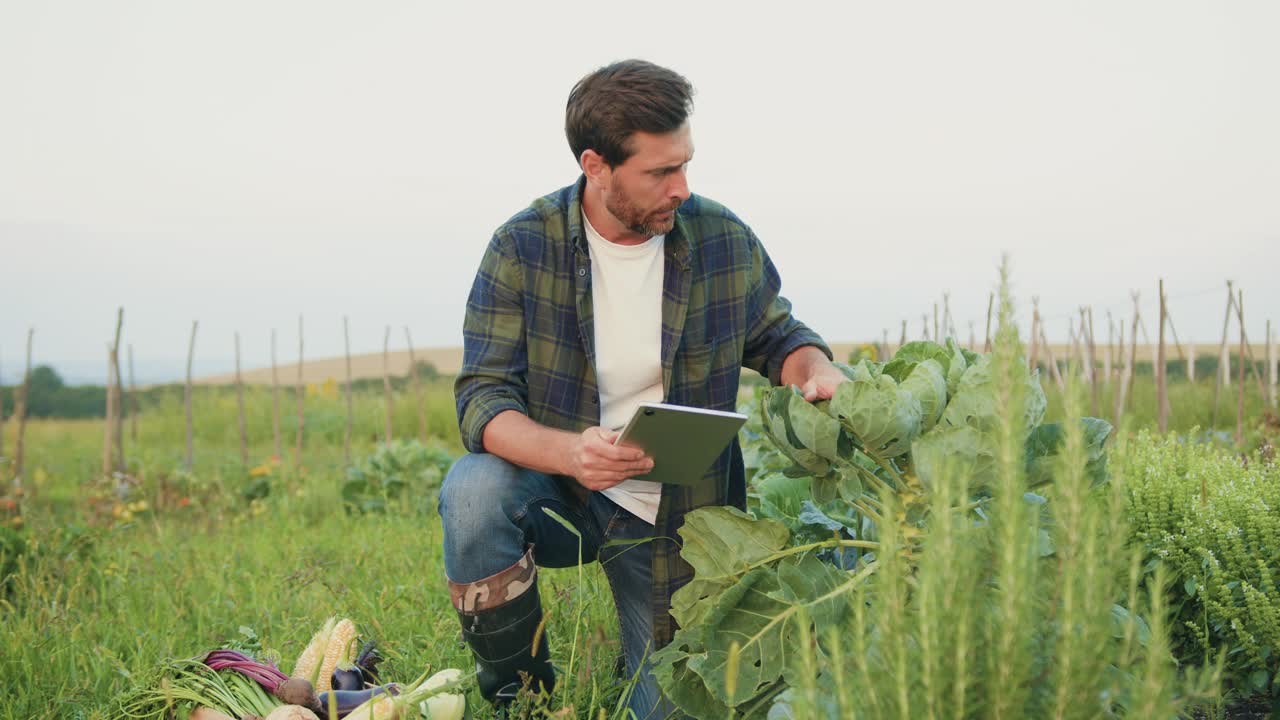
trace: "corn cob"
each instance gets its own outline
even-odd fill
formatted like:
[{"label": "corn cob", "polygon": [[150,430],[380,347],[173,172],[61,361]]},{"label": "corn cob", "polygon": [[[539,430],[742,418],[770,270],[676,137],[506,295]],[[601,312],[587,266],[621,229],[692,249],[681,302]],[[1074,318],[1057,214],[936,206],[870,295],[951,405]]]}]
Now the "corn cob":
[{"label": "corn cob", "polygon": [[397,703],[395,698],[386,694],[379,694],[352,710],[346,717],[352,720],[395,720],[401,716],[401,705]]},{"label": "corn cob", "polygon": [[337,617],[330,617],[314,636],[300,655],[294,667],[291,677],[305,679],[318,689],[317,676],[322,662],[325,658],[330,639],[337,621]]},{"label": "corn cob", "polygon": [[346,617],[336,622],[329,637],[323,658],[320,664],[318,677],[314,685],[318,693],[331,690],[332,673],[342,663],[348,666],[352,663],[358,644],[358,636],[356,628],[353,622]]}]

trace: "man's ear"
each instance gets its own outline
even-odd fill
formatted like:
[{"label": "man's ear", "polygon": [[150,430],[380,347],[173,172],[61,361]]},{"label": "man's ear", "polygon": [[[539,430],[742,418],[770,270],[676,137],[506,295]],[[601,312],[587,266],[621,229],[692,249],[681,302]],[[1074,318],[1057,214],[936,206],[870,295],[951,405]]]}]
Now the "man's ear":
[{"label": "man's ear", "polygon": [[600,154],[591,149],[583,150],[580,160],[580,165],[589,182],[601,187],[607,188],[611,173],[611,169]]}]

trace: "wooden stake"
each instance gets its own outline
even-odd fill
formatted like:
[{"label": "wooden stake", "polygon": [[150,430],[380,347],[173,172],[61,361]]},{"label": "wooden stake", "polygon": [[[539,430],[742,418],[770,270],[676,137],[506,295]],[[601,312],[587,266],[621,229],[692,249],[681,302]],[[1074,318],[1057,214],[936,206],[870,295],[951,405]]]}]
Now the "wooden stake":
[{"label": "wooden stake", "polygon": [[1052,346],[1048,342],[1042,324],[1040,326],[1040,335],[1041,343],[1045,349],[1050,368],[1050,373],[1058,385],[1060,392],[1065,392],[1066,388],[1066,382],[1060,371],[1055,357],[1052,350]]},{"label": "wooden stake", "polygon": [[1028,354],[1029,360],[1029,368],[1034,369],[1037,367],[1039,346],[1039,334],[1040,320],[1038,308],[1038,296],[1032,296],[1033,314],[1030,335],[1030,346]]},{"label": "wooden stake", "polygon": [[184,396],[186,453],[184,466],[188,473],[193,469],[193,422],[192,399],[192,369],[198,321],[193,321],[189,345],[189,349],[186,368],[186,376]]},{"label": "wooden stake", "polygon": [[1239,295],[1237,305],[1237,310],[1241,331],[1245,338],[1245,342],[1241,359],[1242,364],[1247,358],[1247,368],[1249,373],[1253,375],[1257,383],[1258,387],[1259,396],[1265,399],[1267,392],[1262,375],[1259,371],[1255,357],[1253,355],[1251,346],[1248,340],[1247,331],[1245,327],[1242,309],[1242,290],[1238,290]]},{"label": "wooden stake", "polygon": [[1224,317],[1223,329],[1219,352],[1219,365],[1215,385],[1211,428],[1216,429],[1221,391],[1224,386],[1229,386],[1230,378],[1230,362],[1227,347],[1229,332],[1229,324],[1235,296],[1232,281],[1227,281],[1228,300]]},{"label": "wooden stake", "polygon": [[1124,397],[1127,386],[1127,368],[1124,367],[1125,361],[1124,351],[1125,339],[1123,321],[1118,326],[1118,344],[1117,385],[1117,390],[1115,396],[1114,424],[1118,426],[1123,413]]},{"label": "wooden stake", "polygon": [[137,395],[136,383],[134,371],[134,362],[131,342],[128,346],[129,382],[130,388],[129,392],[130,410],[129,414],[130,420],[130,438],[132,443],[137,444],[137,425],[139,410]]},{"label": "wooden stake", "polygon": [[249,464],[247,441],[247,432],[244,405],[244,397],[241,370],[241,352],[239,335],[236,331],[234,335],[235,345],[235,374],[238,414],[238,421],[240,445],[240,453],[243,467],[247,468]]},{"label": "wooden stake", "polygon": [[987,312],[984,345],[983,353],[987,353],[991,352],[991,323],[994,298],[994,291],[989,294],[989,300]]},{"label": "wooden stake", "polygon": [[1271,321],[1267,320],[1267,327],[1266,353],[1267,361],[1267,377],[1268,397],[1270,406],[1273,410],[1277,408],[1277,377],[1280,373],[1277,369],[1278,355],[1276,338],[1272,335]]},{"label": "wooden stake", "polygon": [[273,413],[272,418],[274,445],[274,454],[276,461],[280,461],[282,457],[282,444],[280,418],[280,400],[276,350],[276,332],[274,327],[271,332],[271,360]]},{"label": "wooden stake", "polygon": [[305,415],[304,417],[305,388],[303,384],[304,334],[303,317],[300,313],[298,325],[299,354],[295,388],[297,423],[295,439],[295,468],[300,471],[303,463],[302,450]]},{"label": "wooden stake", "polygon": [[1246,342],[1245,328],[1242,303],[1242,291],[1238,291],[1236,299],[1236,306],[1240,323],[1240,360],[1238,398],[1237,425],[1235,441],[1237,445],[1243,445],[1244,421],[1245,386],[1245,368]]},{"label": "wooden stake", "polygon": [[934,342],[942,345],[942,335],[939,326],[939,312],[938,305],[935,301],[933,305],[933,337],[935,338]]},{"label": "wooden stake", "polygon": [[[428,431],[425,404],[422,396],[419,376],[410,331],[408,326],[404,326],[410,361],[410,374],[412,382],[412,386],[418,413],[419,435],[422,443],[426,444]],[[887,361],[886,357],[881,361]]]},{"label": "wooden stake", "polygon": [[351,386],[352,378],[350,351],[348,319],[345,315],[343,319],[344,333],[344,347],[346,366],[346,378],[344,386],[344,391],[347,409],[344,436],[344,465],[351,465],[350,456],[350,447],[353,419],[353,403]]},{"label": "wooden stake", "polygon": [[1156,373],[1158,416],[1158,429],[1161,434],[1166,433],[1168,428],[1168,416],[1169,412],[1168,401],[1167,372],[1165,334],[1167,303],[1164,287],[1163,278],[1160,278],[1158,286],[1159,296],[1159,318],[1158,341],[1156,361]]},{"label": "wooden stake", "polygon": [[954,319],[951,313],[949,305],[949,292],[943,292],[944,304],[943,325],[944,333],[947,333],[959,343],[958,332],[955,326]]},{"label": "wooden stake", "polygon": [[907,343],[907,321],[903,319],[902,324],[900,341],[899,345],[899,349]]},{"label": "wooden stake", "polygon": [[389,377],[389,338],[391,330],[388,324],[384,335],[383,372],[385,405],[385,425],[384,442],[389,446],[392,440],[392,429],[393,407],[392,390]]},{"label": "wooden stake", "polygon": [[891,358],[891,354],[888,333],[889,332],[886,327],[882,332],[882,339],[881,348],[882,362],[888,362]]},{"label": "wooden stake", "polygon": [[0,458],[5,456],[4,448],[5,444],[4,423],[5,419],[4,408],[3,373],[4,372],[0,371]]},{"label": "wooden stake", "polygon": [[17,417],[18,427],[15,449],[13,478],[15,490],[21,489],[24,466],[25,434],[27,411],[31,374],[31,360],[34,329],[30,328],[28,332],[25,370],[20,394],[15,401],[15,416]]},{"label": "wooden stake", "polygon": [[1110,383],[1113,379],[1114,351],[1114,335],[1115,329],[1111,312],[1108,309],[1107,314],[1108,326],[1107,351],[1103,357],[1104,366],[1103,369],[1103,378],[1106,383]]},{"label": "wooden stake", "polygon": [[973,321],[969,321],[969,341],[968,346],[971,351],[976,351],[976,343],[975,324]]},{"label": "wooden stake", "polygon": [[1136,352],[1139,327],[1141,323],[1140,304],[1140,296],[1138,292],[1131,293],[1134,305],[1134,314],[1129,347],[1130,355],[1125,380],[1122,384],[1122,400],[1128,406],[1132,396],[1129,390],[1134,382],[1136,367]]},{"label": "wooden stake", "polygon": [[1196,356],[1196,347],[1194,343],[1189,343],[1187,347],[1187,378],[1189,383],[1194,383],[1196,378],[1195,374]]},{"label": "wooden stake", "polygon": [[123,307],[119,307],[115,337],[111,347],[112,359],[111,364],[114,382],[112,391],[115,395],[114,404],[114,414],[109,418],[114,426],[113,430],[114,438],[114,459],[113,468],[122,472],[126,469],[123,440],[124,420],[123,384],[121,366],[118,352],[123,321]]},{"label": "wooden stake", "polygon": [[101,473],[103,477],[110,477],[113,469],[113,451],[114,443],[113,432],[115,428],[114,419],[114,397],[113,386],[115,381],[113,364],[113,355],[111,345],[107,345],[107,368],[104,419],[104,430]]},{"label": "wooden stake", "polygon": [[[1099,388],[1096,345],[1094,331],[1092,309],[1090,306],[1087,310],[1087,331],[1089,362],[1089,375],[1091,386],[1091,414],[1096,417],[1099,412]],[[1084,323],[1084,318],[1082,318],[1082,326]]]},{"label": "wooden stake", "polygon": [[929,333],[928,317],[927,313],[922,313],[922,336],[925,341],[931,340]]}]

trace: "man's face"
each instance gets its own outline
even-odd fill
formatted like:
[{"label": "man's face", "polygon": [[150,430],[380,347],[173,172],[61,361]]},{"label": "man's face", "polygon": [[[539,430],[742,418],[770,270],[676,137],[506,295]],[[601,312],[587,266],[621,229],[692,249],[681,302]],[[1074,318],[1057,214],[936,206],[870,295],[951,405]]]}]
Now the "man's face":
[{"label": "man's face", "polygon": [[634,152],[626,161],[609,172],[610,181],[602,194],[606,209],[630,232],[646,237],[667,234],[674,226],[675,211],[690,195],[686,174],[687,165],[694,155],[689,123],[672,132],[659,135],[642,132],[632,134],[631,142]]}]

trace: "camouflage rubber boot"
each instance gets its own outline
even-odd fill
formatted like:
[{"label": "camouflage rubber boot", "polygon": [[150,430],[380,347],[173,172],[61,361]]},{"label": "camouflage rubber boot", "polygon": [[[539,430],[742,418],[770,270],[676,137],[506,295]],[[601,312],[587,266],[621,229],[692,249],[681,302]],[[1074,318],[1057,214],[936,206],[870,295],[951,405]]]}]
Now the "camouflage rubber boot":
[{"label": "camouflage rubber boot", "polygon": [[555,686],[555,673],[550,661],[546,634],[541,635],[535,649],[533,640],[543,616],[537,582],[537,570],[530,549],[515,565],[487,578],[465,584],[449,582],[450,595],[462,625],[463,636],[476,660],[481,694],[494,705],[502,707],[514,700],[526,680],[531,691],[550,693]]}]

